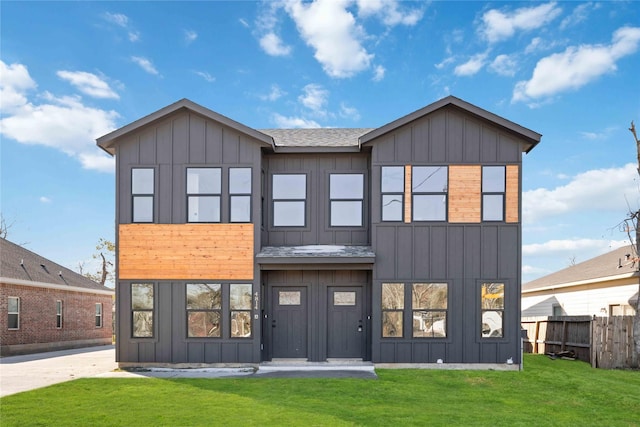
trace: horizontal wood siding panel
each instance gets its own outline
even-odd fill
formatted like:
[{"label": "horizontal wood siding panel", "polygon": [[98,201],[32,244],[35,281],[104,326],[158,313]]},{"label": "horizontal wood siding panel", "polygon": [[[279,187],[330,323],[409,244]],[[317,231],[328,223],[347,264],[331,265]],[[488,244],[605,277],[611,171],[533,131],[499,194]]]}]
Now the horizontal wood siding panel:
[{"label": "horizontal wood siding panel", "polygon": [[516,165],[507,165],[506,170],[506,193],[505,197],[506,201],[506,222],[511,223],[517,223],[519,220],[519,167]]},{"label": "horizontal wood siding panel", "polygon": [[253,280],[254,231],[253,224],[120,224],[119,229],[119,279],[205,279],[228,280]]},{"label": "horizontal wood siding panel", "polygon": [[448,215],[450,223],[478,223],[481,219],[481,165],[453,165],[449,167],[449,210]]}]

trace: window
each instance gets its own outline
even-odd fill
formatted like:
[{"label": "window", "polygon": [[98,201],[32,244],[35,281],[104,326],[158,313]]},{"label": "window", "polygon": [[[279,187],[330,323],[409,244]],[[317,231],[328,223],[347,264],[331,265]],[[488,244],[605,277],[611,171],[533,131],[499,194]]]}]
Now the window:
[{"label": "window", "polygon": [[306,174],[278,174],[273,176],[272,186],[273,200],[273,226],[278,227],[301,227],[305,226],[306,210]]},{"label": "window", "polygon": [[504,289],[505,287],[503,283],[482,283],[481,288],[481,313],[482,323],[481,336],[484,338],[499,338],[503,337],[504,298]]},{"label": "window", "polygon": [[447,336],[447,315],[448,283],[414,283],[412,287],[413,332],[413,337],[439,338]]},{"label": "window", "polygon": [[404,191],[404,166],[388,166],[381,168],[381,198],[382,204],[381,213],[382,221],[402,221],[403,217]]},{"label": "window", "polygon": [[201,283],[197,284],[186,284],[187,337],[203,338],[221,337],[221,322],[222,292],[220,284],[210,284]]},{"label": "window", "polygon": [[448,168],[444,166],[414,166],[412,169],[413,221],[445,221],[447,217],[447,197],[448,175]]},{"label": "window", "polygon": [[609,306],[609,316],[631,316],[635,315],[635,309],[631,305],[627,304],[613,304]]},{"label": "window", "polygon": [[248,338],[252,336],[251,323],[252,284],[230,284],[230,296],[231,338]]},{"label": "window", "polygon": [[61,300],[57,300],[56,303],[56,328],[60,330],[63,326],[63,304]]},{"label": "window", "polygon": [[187,168],[187,218],[188,222],[220,222],[220,205],[221,183],[221,168]]},{"label": "window", "polygon": [[19,329],[20,325],[20,297],[8,297],[8,329],[12,329],[15,330]]},{"label": "window", "polygon": [[404,300],[404,283],[382,283],[382,338],[399,338],[403,337],[403,322]]},{"label": "window", "polygon": [[131,284],[131,291],[132,325],[132,336],[135,338],[148,338],[153,337],[154,333],[154,284]]},{"label": "window", "polygon": [[154,218],[154,169],[148,168],[134,168],[132,171],[132,222],[153,222]]},{"label": "window", "polygon": [[364,174],[330,174],[330,226],[351,226],[360,227],[363,223]]},{"label": "window", "polygon": [[563,310],[561,305],[559,304],[553,304],[552,307],[552,316],[562,316],[563,314]]},{"label": "window", "polygon": [[506,184],[505,177],[505,166],[484,166],[482,169],[482,217],[483,221],[504,221],[505,189]]},{"label": "window", "polygon": [[96,303],[95,306],[95,325],[98,329],[103,327],[103,323],[102,304],[100,303]]},{"label": "window", "polygon": [[229,183],[230,205],[230,222],[251,222],[251,195],[252,187],[251,183],[252,177],[251,168],[229,168]]}]

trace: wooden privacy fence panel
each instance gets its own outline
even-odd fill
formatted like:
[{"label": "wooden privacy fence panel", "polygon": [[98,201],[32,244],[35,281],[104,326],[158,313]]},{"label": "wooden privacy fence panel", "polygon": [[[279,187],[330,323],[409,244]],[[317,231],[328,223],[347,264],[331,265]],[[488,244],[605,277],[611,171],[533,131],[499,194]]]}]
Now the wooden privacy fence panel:
[{"label": "wooden privacy fence panel", "polygon": [[638,358],[634,351],[633,328],[633,316],[614,316],[610,317],[596,317],[593,321],[593,337],[592,360],[592,366],[607,369],[638,367]]},{"label": "wooden privacy fence panel", "polygon": [[523,337],[523,352],[539,354],[557,353],[563,351],[573,351],[578,359],[591,363],[592,367],[608,369],[638,367],[638,360],[633,348],[633,316],[592,317],[588,316],[561,316],[557,317],[523,318],[521,322]]}]

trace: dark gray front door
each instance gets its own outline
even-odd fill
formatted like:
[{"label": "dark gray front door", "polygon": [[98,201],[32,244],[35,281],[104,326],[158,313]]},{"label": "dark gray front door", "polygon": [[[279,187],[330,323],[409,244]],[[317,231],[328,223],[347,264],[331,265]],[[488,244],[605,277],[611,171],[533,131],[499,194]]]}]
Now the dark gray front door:
[{"label": "dark gray front door", "polygon": [[271,320],[272,332],[272,358],[307,358],[307,334],[308,326],[307,289],[304,287],[272,287],[272,311],[273,315]]},{"label": "dark gray front door", "polygon": [[363,321],[363,314],[362,287],[329,287],[328,292],[327,305],[328,309],[327,322],[327,358],[363,358],[364,340],[365,335]]}]

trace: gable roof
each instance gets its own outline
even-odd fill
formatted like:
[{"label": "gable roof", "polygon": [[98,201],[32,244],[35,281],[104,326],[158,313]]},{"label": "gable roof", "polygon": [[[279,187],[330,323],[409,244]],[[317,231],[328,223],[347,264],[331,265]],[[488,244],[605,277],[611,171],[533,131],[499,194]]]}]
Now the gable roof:
[{"label": "gable roof", "polygon": [[590,283],[594,283],[637,276],[639,266],[637,262],[634,265],[625,258],[628,253],[632,258],[634,253],[632,246],[625,246],[612,251],[532,281],[522,285],[522,293],[526,293],[531,292],[562,287],[576,286]]},{"label": "gable roof", "polygon": [[53,285],[57,288],[80,288],[98,293],[114,293],[113,289],[101,285],[71,270],[5,239],[0,238],[0,281],[18,284],[34,284]]},{"label": "gable roof", "polygon": [[197,113],[205,117],[218,122],[240,132],[250,136],[260,141],[266,146],[272,146],[273,142],[271,137],[202,106],[185,98],[174,103],[116,130],[97,139],[97,145],[111,155],[115,155],[115,148],[116,140],[121,136],[138,129],[177,111],[184,109]]},{"label": "gable roof", "polygon": [[366,144],[374,139],[444,107],[451,105],[471,114],[492,122],[497,125],[517,134],[521,136],[526,142],[524,151],[528,153],[532,149],[539,143],[542,135],[508,120],[502,117],[487,111],[454,96],[447,96],[416,111],[371,131],[360,138],[361,144]]}]

